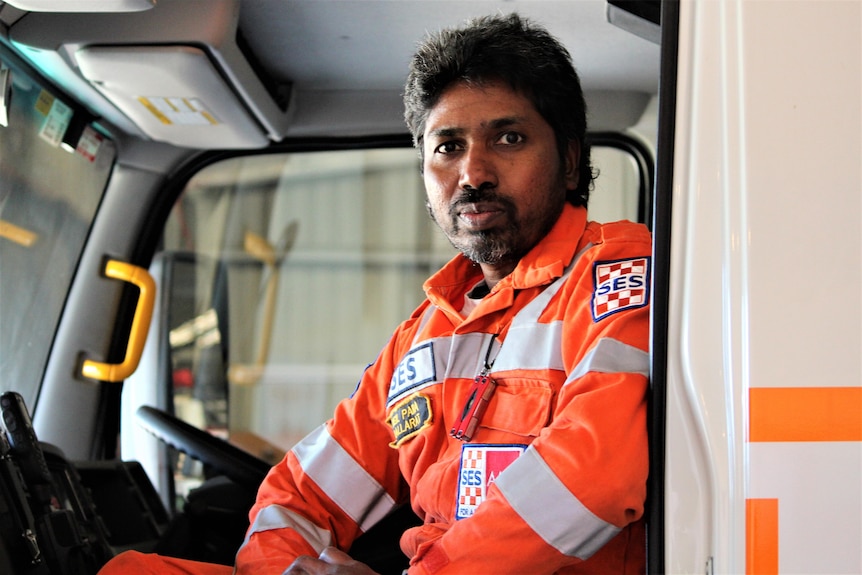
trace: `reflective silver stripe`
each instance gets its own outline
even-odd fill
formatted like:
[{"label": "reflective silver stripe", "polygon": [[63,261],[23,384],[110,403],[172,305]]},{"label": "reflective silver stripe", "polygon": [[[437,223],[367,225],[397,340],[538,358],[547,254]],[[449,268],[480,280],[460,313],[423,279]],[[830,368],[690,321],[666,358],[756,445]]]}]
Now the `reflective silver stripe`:
[{"label": "reflective silver stripe", "polygon": [[242,546],[246,545],[253,534],[271,530],[289,528],[299,533],[305,541],[309,543],[318,554],[326,547],[332,545],[332,533],[316,525],[307,519],[282,506],[273,504],[262,509],[257,515],[247,534]]},{"label": "reflective silver stripe", "polygon": [[523,370],[564,369],[561,345],[563,326],[563,321],[555,321],[548,324],[540,323],[534,323],[527,325],[512,325],[509,330],[504,343],[494,363],[493,372],[519,369]]},{"label": "reflective silver stripe", "polygon": [[512,323],[513,326],[525,327],[536,322],[551,300],[556,294],[570,275],[578,258],[576,257],[565,269],[562,275],[556,279],[534,298],[513,318]]},{"label": "reflective silver stripe", "polygon": [[488,346],[492,345],[495,349],[491,351],[491,358],[499,346],[498,342],[492,340],[494,336],[488,333],[475,332],[466,334],[459,334],[445,339],[450,342],[447,352],[448,356],[445,364],[445,378],[474,378],[483,368],[486,355],[488,351]]},{"label": "reflective silver stripe", "polygon": [[[493,334],[477,332],[452,335],[423,340],[419,345],[433,344],[433,353],[439,382],[446,378],[472,378],[477,374],[477,369],[482,367],[489,340]],[[500,346],[496,341],[494,346]]]},{"label": "reflective silver stripe", "polygon": [[561,345],[563,328],[563,322],[559,320],[546,324],[537,321],[551,300],[567,280],[580,257],[593,244],[589,244],[576,255],[565,269],[562,275],[556,279],[522,309],[513,319],[504,343],[494,363],[494,371],[502,371],[518,369],[534,370],[553,369],[564,370]]},{"label": "reflective silver stripe", "polygon": [[303,470],[341,509],[359,525],[362,530],[366,531],[391,511],[395,506],[395,501],[376,480],[331,437],[324,424],[312,432],[292,449]]},{"label": "reflective silver stripe", "polygon": [[411,348],[416,346],[420,341],[420,335],[425,326],[438,308],[432,304],[427,307],[420,320],[414,339],[412,343]]},{"label": "reflective silver stripe", "polygon": [[[588,244],[577,253],[561,275],[552,282],[517,314],[513,318],[505,340],[502,345],[496,340],[491,344],[497,348],[491,350],[490,356],[495,358],[493,372],[514,370],[543,370],[550,369],[563,371],[562,346],[563,322],[559,320],[548,323],[539,323],[538,319],[569,277],[577,262],[594,245]],[[432,343],[437,381],[425,383],[422,387],[438,383],[448,378],[473,378],[482,369],[487,350],[489,334],[473,333],[426,339],[420,337],[421,331],[437,308],[431,304],[423,313],[411,350]],[[421,387],[414,387],[390,397],[386,405],[390,406],[410,393],[418,391]]]},{"label": "reflective silver stripe", "polygon": [[[387,408],[405,397],[429,386],[438,384],[448,378],[474,378],[482,368],[488,345],[493,334],[475,332],[421,340],[404,355],[401,361],[410,356],[412,351],[420,347],[431,345],[431,351],[435,365],[435,378],[416,386],[408,386],[393,394],[390,384],[390,394],[387,400]],[[499,342],[493,341],[494,348],[499,348]],[[495,350],[491,350],[491,356],[495,356]]]},{"label": "reflective silver stripe", "polygon": [[[552,282],[513,317],[506,339],[502,346],[496,339],[492,344],[496,349],[491,350],[490,356],[495,357],[494,372],[521,369],[525,370],[564,369],[561,348],[563,324],[559,321],[543,324],[538,323],[538,318],[571,274],[578,260],[593,244],[589,244],[577,253],[561,275]],[[473,378],[483,367],[490,335],[475,333],[454,335],[440,338],[422,339],[419,334],[437,308],[432,305],[425,309],[411,349],[433,342],[436,372],[440,381],[446,378]],[[391,397],[387,404],[391,404],[407,394],[401,393],[396,397]]]},{"label": "reflective silver stripe", "polygon": [[495,483],[516,513],[547,543],[566,555],[586,560],[620,532],[619,528],[599,518],[586,508],[562,483],[537,451],[531,446],[499,476]]},{"label": "reflective silver stripe", "polygon": [[610,338],[601,338],[591,351],[585,355],[568,377],[566,383],[573,381],[591,372],[602,373],[635,373],[645,376],[649,376],[649,354],[640,349]]}]

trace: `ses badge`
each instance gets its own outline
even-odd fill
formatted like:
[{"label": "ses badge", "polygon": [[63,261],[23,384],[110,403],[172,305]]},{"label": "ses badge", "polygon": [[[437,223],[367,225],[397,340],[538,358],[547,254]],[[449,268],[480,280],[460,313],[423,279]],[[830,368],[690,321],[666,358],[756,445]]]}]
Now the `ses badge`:
[{"label": "ses badge", "polygon": [[592,301],[593,320],[597,322],[608,316],[621,311],[645,306],[649,300],[649,281],[650,257],[641,257],[630,259],[612,261],[598,262],[594,263],[594,289]]},{"label": "ses badge", "polygon": [[456,519],[462,519],[472,516],[479,505],[486,498],[490,485],[495,482],[500,473],[504,470],[523,453],[527,446],[523,445],[465,444],[462,449],[457,500]]}]

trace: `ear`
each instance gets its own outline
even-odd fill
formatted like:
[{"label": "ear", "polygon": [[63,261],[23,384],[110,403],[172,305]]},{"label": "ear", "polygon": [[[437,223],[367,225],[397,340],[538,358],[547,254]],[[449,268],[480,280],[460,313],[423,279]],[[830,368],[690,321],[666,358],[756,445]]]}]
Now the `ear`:
[{"label": "ear", "polygon": [[576,140],[569,140],[564,155],[565,167],[564,165],[565,172],[564,173],[567,190],[573,190],[577,188],[580,177],[580,173],[579,169],[581,149],[580,143]]}]

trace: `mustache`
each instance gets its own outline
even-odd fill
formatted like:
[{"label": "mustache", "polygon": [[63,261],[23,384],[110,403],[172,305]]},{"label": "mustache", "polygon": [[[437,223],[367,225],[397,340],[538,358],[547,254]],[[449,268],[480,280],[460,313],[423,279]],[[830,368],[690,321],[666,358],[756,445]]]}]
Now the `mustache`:
[{"label": "mustache", "polygon": [[482,186],[478,188],[469,187],[462,189],[453,199],[451,203],[453,207],[482,202],[490,202],[509,203],[507,199],[498,194],[495,187],[491,186]]}]

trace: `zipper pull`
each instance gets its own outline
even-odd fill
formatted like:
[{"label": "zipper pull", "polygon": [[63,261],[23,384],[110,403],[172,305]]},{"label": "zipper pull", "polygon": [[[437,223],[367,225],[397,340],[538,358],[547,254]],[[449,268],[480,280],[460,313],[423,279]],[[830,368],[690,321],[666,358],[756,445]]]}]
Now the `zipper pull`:
[{"label": "zipper pull", "polygon": [[496,382],[489,376],[494,361],[489,359],[492,347],[497,334],[493,334],[487,350],[483,368],[474,379],[460,417],[454,424],[450,432],[451,436],[465,442],[470,441],[487,408],[488,404],[496,389]]}]

